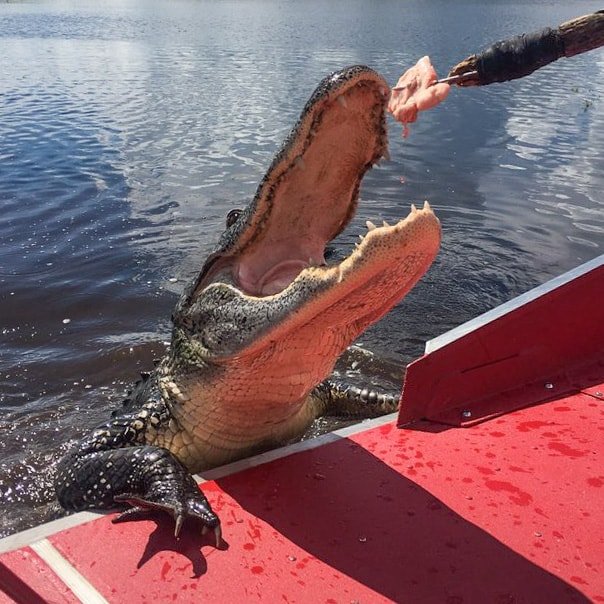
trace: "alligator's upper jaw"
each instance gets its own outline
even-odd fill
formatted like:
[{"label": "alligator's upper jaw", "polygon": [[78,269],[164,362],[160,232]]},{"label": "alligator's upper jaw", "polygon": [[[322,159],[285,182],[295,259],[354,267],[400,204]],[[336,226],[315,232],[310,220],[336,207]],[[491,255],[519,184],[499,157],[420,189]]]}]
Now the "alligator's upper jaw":
[{"label": "alligator's upper jaw", "polygon": [[233,271],[237,284],[247,294],[261,296],[273,294],[283,290],[306,267],[324,265],[324,245],[342,230],[354,214],[360,182],[364,174],[382,155],[387,147],[383,110],[389,90],[385,82],[373,72],[358,69],[330,77],[325,91],[308,104],[296,129],[273,164],[259,190],[245,235],[251,238],[238,246],[240,250]]}]

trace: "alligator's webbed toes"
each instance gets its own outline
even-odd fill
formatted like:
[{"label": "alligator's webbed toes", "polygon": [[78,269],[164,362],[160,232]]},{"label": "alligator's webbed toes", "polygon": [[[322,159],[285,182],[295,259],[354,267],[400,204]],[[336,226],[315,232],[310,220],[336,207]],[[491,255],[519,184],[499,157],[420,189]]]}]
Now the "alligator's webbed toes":
[{"label": "alligator's webbed toes", "polygon": [[185,517],[185,506],[178,500],[158,501],[141,497],[131,493],[114,496],[114,501],[118,503],[126,503],[134,507],[125,511],[116,518],[113,522],[119,522],[129,520],[139,516],[146,512],[155,511],[161,511],[169,514],[174,518],[175,524],[175,537],[178,537]]},{"label": "alligator's webbed toes", "polygon": [[140,506],[136,506],[127,509],[122,512],[116,517],[110,521],[115,524],[131,520],[135,520],[149,512],[149,508],[147,508]]},{"label": "alligator's webbed toes", "polygon": [[208,501],[196,485],[187,484],[185,488],[178,491],[185,490],[187,494],[185,498],[167,494],[165,484],[159,496],[151,490],[143,496],[127,493],[114,496],[115,503],[125,503],[133,506],[123,512],[112,521],[116,523],[134,519],[146,513],[157,511],[163,512],[172,516],[175,522],[174,535],[178,539],[185,520],[192,518],[203,523],[202,534],[213,528],[216,535],[216,542],[218,548],[221,540],[220,522],[217,515],[213,511]]}]

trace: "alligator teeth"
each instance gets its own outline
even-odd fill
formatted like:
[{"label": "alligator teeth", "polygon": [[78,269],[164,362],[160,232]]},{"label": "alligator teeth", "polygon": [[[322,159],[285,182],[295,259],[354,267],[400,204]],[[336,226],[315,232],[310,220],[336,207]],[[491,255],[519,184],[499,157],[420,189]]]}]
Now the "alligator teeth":
[{"label": "alligator teeth", "polygon": [[371,231],[375,229],[376,227],[376,226],[372,221],[368,220],[367,219],[366,224],[368,231]]},{"label": "alligator teeth", "polygon": [[340,105],[345,108],[348,108],[348,104],[346,100],[343,96],[339,96],[338,98],[337,96],[337,100]]},{"label": "alligator teeth", "polygon": [[383,226],[386,227],[390,227],[389,223],[385,220],[383,220]]},{"label": "alligator teeth", "polygon": [[364,235],[360,234],[358,236],[361,241],[365,240],[364,239]]},{"label": "alligator teeth", "polygon": [[417,212],[417,209],[415,205],[413,204],[411,204],[411,213],[413,213]]},{"label": "alligator teeth", "polygon": [[423,202],[425,203],[424,204],[423,209],[427,210],[431,210],[431,207],[428,201],[427,200]]},{"label": "alligator teeth", "polygon": [[386,161],[390,161],[391,158],[389,150],[387,146],[384,149],[382,156]]}]

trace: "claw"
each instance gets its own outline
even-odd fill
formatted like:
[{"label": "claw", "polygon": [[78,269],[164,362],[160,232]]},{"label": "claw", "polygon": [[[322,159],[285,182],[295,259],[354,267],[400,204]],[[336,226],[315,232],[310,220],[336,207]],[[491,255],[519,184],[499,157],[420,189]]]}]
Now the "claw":
[{"label": "claw", "polygon": [[216,541],[216,548],[219,549],[221,544],[222,544],[222,536],[221,525],[219,524],[214,528],[214,532]]},{"label": "claw", "polygon": [[176,516],[175,521],[175,529],[174,534],[175,538],[178,538],[183,524],[184,518],[183,514],[180,514]]}]

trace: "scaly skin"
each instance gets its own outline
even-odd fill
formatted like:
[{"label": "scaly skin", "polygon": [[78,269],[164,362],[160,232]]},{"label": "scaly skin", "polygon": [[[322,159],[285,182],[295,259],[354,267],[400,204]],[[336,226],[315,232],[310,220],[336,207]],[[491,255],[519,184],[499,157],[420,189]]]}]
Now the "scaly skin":
[{"label": "scaly skin", "polygon": [[177,535],[186,517],[197,518],[220,539],[220,522],[190,475],[299,438],[314,419],[323,414],[374,416],[396,410],[397,398],[326,381],[339,355],[370,325],[400,301],[429,267],[439,248],[440,225],[427,204],[393,226],[368,224],[368,232],[347,259],[330,267],[324,262],[325,246],[347,225],[355,211],[361,179],[367,170],[388,152],[384,110],[390,91],[385,81],[368,67],[354,66],[326,77],[315,91],[246,209],[229,215],[226,230],[194,282],[185,290],[174,311],[171,350],[151,374],[144,376],[121,412],[78,444],[59,464],[56,482],[58,499],[66,509],[107,508],[126,503],[134,506],[120,518],[151,509],[165,510],[175,518]]}]

